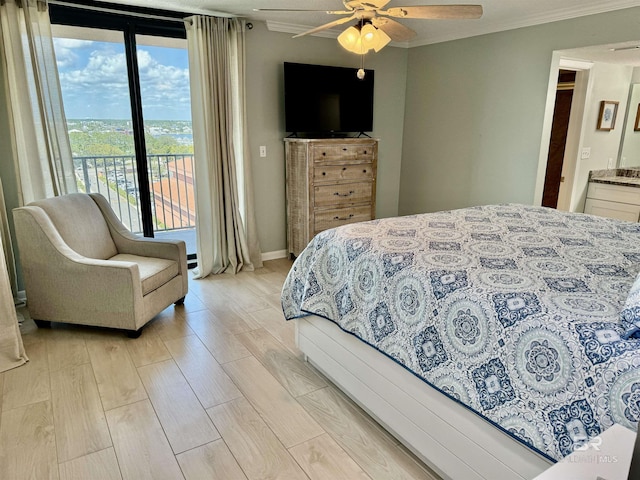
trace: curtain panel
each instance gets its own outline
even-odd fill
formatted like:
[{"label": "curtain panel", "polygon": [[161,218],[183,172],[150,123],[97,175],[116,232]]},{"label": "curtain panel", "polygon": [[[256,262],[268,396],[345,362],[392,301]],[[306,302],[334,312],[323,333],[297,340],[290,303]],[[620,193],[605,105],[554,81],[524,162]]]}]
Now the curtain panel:
[{"label": "curtain panel", "polygon": [[0,255],[3,259],[0,263],[0,372],[2,372],[22,365],[28,361],[28,359],[23,344],[18,322],[11,289],[9,276],[6,268],[6,264],[4,256],[4,243],[0,240],[3,245],[3,249],[0,249]]},{"label": "curtain panel", "polygon": [[[9,130],[5,133],[10,141],[17,180],[17,186],[20,206],[36,200],[77,191],[70,147],[63,108],[47,3],[41,0],[0,0],[0,61],[2,65],[4,91],[0,93],[4,95],[9,115]],[[10,241],[9,222],[3,200],[1,216],[4,259],[7,273],[13,294],[17,295],[15,255]]]},{"label": "curtain panel", "polygon": [[252,182],[247,134],[245,78],[245,21],[238,19],[195,16],[185,19],[188,43],[194,154],[194,177],[196,198],[198,267],[195,278],[202,278],[212,273],[232,272],[236,273],[242,269],[252,269],[262,266],[261,255],[256,233]]},{"label": "curtain panel", "polygon": [[0,22],[1,30],[0,60],[5,68],[5,90],[10,119],[10,138],[12,143],[19,182],[18,186],[21,204],[26,204],[32,201],[77,191],[71,151],[67,131],[47,4],[41,0],[0,0]]}]

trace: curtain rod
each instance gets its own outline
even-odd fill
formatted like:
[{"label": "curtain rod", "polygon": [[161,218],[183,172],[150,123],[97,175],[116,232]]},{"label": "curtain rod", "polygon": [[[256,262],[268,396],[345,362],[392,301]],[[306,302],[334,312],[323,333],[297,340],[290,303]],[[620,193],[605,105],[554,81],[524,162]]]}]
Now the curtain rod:
[{"label": "curtain rod", "polygon": [[201,12],[197,13],[193,12],[175,12],[177,13],[184,14],[184,17],[172,17],[122,10],[96,6],[72,3],[59,0],[49,0],[48,4],[53,4],[68,7],[107,13],[119,14],[121,15],[125,14],[131,16],[159,20],[179,22],[182,23],[186,17],[193,15],[201,14],[219,16],[231,18],[236,17],[236,15],[223,12]]}]

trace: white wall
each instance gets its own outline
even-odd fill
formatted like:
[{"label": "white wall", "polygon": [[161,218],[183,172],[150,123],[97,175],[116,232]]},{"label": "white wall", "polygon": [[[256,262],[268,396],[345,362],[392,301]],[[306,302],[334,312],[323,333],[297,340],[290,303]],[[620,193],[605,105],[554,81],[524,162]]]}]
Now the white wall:
[{"label": "white wall", "polygon": [[[591,147],[590,159],[582,160],[578,159],[575,172],[573,190],[571,197],[570,211],[583,212],[587,187],[589,171],[616,167],[621,138],[624,130],[629,89],[634,68],[629,66],[614,65],[596,62],[590,72],[589,83],[585,107],[584,122],[582,130],[582,140],[578,150],[584,147]],[[596,130],[601,100],[615,101],[619,102],[614,130],[609,131]]]},{"label": "white wall", "polygon": [[640,101],[640,68],[635,67],[633,71],[633,75],[631,81],[631,87],[629,90],[629,100],[627,106],[627,114],[625,122],[618,164],[621,167],[636,167],[640,166],[640,131],[635,131],[634,129]]}]

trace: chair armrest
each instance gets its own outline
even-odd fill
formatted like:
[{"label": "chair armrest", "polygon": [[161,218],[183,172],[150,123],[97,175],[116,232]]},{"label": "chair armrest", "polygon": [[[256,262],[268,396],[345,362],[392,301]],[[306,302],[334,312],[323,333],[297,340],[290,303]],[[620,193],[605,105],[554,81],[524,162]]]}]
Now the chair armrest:
[{"label": "chair armrest", "polygon": [[118,253],[131,254],[135,255],[168,259],[186,263],[186,247],[184,242],[180,240],[162,240],[134,235],[128,230],[117,217],[104,197],[97,194],[89,194],[101,210],[106,221],[117,249]]},{"label": "chair armrest", "polygon": [[187,260],[186,247],[185,241],[180,240],[161,240],[152,238],[142,237],[132,234],[122,223],[115,214],[107,200],[101,194],[90,194],[90,195],[102,212],[111,234],[114,242],[119,253],[167,259],[177,261],[179,266],[179,273],[183,278],[183,291],[185,295],[188,291]]}]

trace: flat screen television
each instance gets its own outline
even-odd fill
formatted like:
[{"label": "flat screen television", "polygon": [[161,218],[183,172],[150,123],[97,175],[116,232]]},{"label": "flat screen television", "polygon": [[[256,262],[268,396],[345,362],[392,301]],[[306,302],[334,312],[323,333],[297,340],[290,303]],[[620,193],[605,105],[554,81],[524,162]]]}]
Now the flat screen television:
[{"label": "flat screen television", "polygon": [[361,80],[355,75],[358,69],[284,62],[285,117],[286,131],[305,136],[317,136],[321,137],[344,136],[349,133],[371,132],[373,128],[374,70],[365,70],[365,77]]}]

